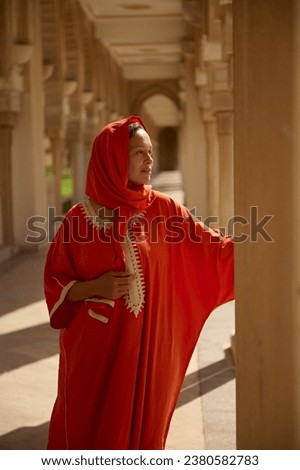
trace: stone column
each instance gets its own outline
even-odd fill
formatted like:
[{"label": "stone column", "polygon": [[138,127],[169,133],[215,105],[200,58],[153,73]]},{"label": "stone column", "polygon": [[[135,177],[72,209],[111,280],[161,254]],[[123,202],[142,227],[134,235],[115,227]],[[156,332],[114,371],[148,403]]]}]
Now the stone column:
[{"label": "stone column", "polygon": [[[214,74],[210,73],[208,85],[200,88],[199,93],[199,100],[206,131],[208,171],[208,204],[210,216],[218,216],[218,221],[216,226],[227,231],[228,221],[234,214],[233,187],[233,114],[232,94],[231,90],[225,91],[222,88],[227,86],[227,81],[217,85],[213,78]],[[210,69],[216,69],[216,62],[210,63]],[[219,85],[220,90],[216,89]]]},{"label": "stone column", "polygon": [[26,241],[28,235],[31,218],[35,216],[47,216],[47,195],[45,175],[45,165],[43,140],[44,134],[43,72],[41,34],[39,8],[41,3],[37,0],[22,2],[17,2],[14,7],[17,36],[18,40],[27,41],[29,44],[14,44],[14,50],[16,47],[15,60],[18,64],[19,76],[22,82],[22,95],[20,111],[17,124],[14,129],[12,151],[13,203],[14,243],[18,250],[36,250],[42,246],[41,242],[31,243]]},{"label": "stone column", "polygon": [[229,219],[234,215],[234,205],[233,196],[234,192],[233,177],[234,172],[233,163],[233,113],[226,111],[216,113],[217,121],[217,127],[219,146],[219,216],[220,214],[219,228],[225,228],[226,235],[227,233]]},{"label": "stone column", "polygon": [[64,167],[65,143],[68,119],[70,115],[70,98],[77,88],[77,82],[75,81],[48,80],[45,84],[46,96],[46,133],[51,142],[54,174],[54,183],[55,203],[56,209],[58,214],[62,214],[63,210],[62,204],[61,187],[61,177]]},{"label": "stone column", "polygon": [[58,214],[62,214],[62,201],[60,187],[60,183],[62,167],[62,161],[64,153],[64,142],[66,130],[65,108],[67,103],[64,97],[62,81],[55,81],[51,79],[45,82],[45,128],[46,136],[49,140],[51,144],[51,152],[50,150],[53,170],[53,179],[52,183],[54,187],[55,203],[56,210]]},{"label": "stone column", "polygon": [[237,449],[300,449],[299,362],[300,325],[299,298],[299,175],[299,144],[299,98],[300,94],[299,65],[299,32],[300,14],[298,1],[272,0],[261,1],[235,0],[233,13],[234,23],[235,179],[235,212],[250,222],[238,228],[248,238],[235,246],[236,270],[236,344],[237,390]]},{"label": "stone column", "polygon": [[[219,195],[220,191],[219,184],[219,142],[217,130],[217,122],[216,117],[211,108],[211,95],[208,90],[207,83],[208,78],[206,68],[204,65],[202,68],[196,68],[196,83],[199,88],[198,95],[198,100],[205,128],[205,132],[207,155],[207,178],[208,216],[209,218],[213,217],[219,219]],[[206,223],[211,227],[218,228],[219,226],[219,220],[208,219]]]},{"label": "stone column", "polygon": [[0,235],[0,247],[14,244],[13,243],[13,223],[12,184],[11,155],[12,133],[14,127],[16,123],[17,113],[10,111],[4,112],[0,110],[0,146],[1,150],[0,167],[0,212],[1,210],[0,219],[1,217],[0,229],[2,228]]},{"label": "stone column", "polygon": [[73,204],[74,204],[80,201],[84,198],[85,190],[86,169],[85,158],[85,150],[84,143],[82,139],[74,139],[70,141],[70,145],[72,157],[72,173],[74,185]]},{"label": "stone column", "polygon": [[208,193],[209,215],[218,216],[219,220],[215,225],[220,228],[226,227],[228,218],[233,215],[233,147],[232,112],[233,108],[232,95],[232,82],[228,58],[230,54],[230,36],[231,30],[227,18],[227,11],[230,7],[230,2],[219,2],[207,2],[207,22],[204,34],[198,38],[199,65],[196,69],[196,82],[199,88],[199,105],[203,119],[206,124],[206,133],[208,162],[208,174],[209,184]]},{"label": "stone column", "polygon": [[[86,168],[86,160],[85,137],[87,122],[96,120],[96,117],[93,111],[93,105],[92,101],[93,95],[91,92],[81,92],[76,94],[71,100],[71,112],[68,121],[68,130],[66,138],[67,143],[70,147],[72,164],[72,173],[74,184],[74,188],[73,203],[78,202],[84,198],[85,192]],[[87,105],[90,109],[87,113]],[[92,112],[93,116],[89,116]]]},{"label": "stone column", "polygon": [[[205,120],[206,132],[207,153],[208,177],[208,216],[218,216],[219,212],[220,191],[219,184],[219,144],[217,130],[217,123],[215,118],[211,117],[210,119]],[[217,223],[209,226],[215,227],[219,227],[219,223]]]},{"label": "stone column", "polygon": [[64,139],[58,135],[56,136],[52,135],[50,138],[51,143],[53,163],[54,177],[55,177],[54,182],[55,205],[56,207],[57,215],[62,215],[62,207],[61,186],[60,188],[61,180],[61,176],[63,167],[62,164],[64,149]]},{"label": "stone column", "polygon": [[[103,100],[97,99],[99,100],[94,100],[88,105],[87,118],[84,125],[84,137],[83,141],[84,149],[84,160],[83,162],[85,170],[86,170],[90,156],[92,144],[96,136],[100,131],[107,123],[106,110],[106,102]],[[86,177],[86,171],[84,175]]]},{"label": "stone column", "polygon": [[[294,343],[294,355],[295,361],[294,365],[295,385],[295,395],[300,397],[300,342],[299,338],[300,334],[300,248],[299,240],[300,226],[300,186],[299,182],[300,168],[300,133],[296,130],[300,129],[300,58],[300,2],[294,2],[294,8],[293,12],[294,22],[294,35],[293,39],[294,45],[294,69],[293,110],[294,130],[293,138],[292,185],[292,215],[293,225],[292,246],[293,254],[292,277],[292,283],[291,287],[292,297],[293,323],[296,333],[296,340]],[[295,441],[297,450],[300,448],[300,403],[298,399],[296,402],[296,408],[295,412],[296,418]]]},{"label": "stone column", "polygon": [[198,104],[198,91],[195,84],[194,63],[194,57],[192,53],[186,53],[185,72],[186,87],[185,92],[185,114],[183,122],[184,132],[184,144],[181,151],[182,158],[181,167],[183,173],[184,189],[186,196],[186,203],[190,209],[196,206],[196,212],[198,216],[207,216],[207,165],[206,144],[204,124],[201,118],[200,111]]},{"label": "stone column", "polygon": [[[10,247],[14,244],[15,238],[13,211],[13,189],[12,166],[12,153],[13,131],[17,123],[17,118],[21,109],[21,96],[24,90],[23,69],[23,65],[30,59],[32,52],[32,46],[25,43],[14,44],[14,35],[18,28],[13,29],[14,21],[14,12],[12,3],[7,0],[2,0],[0,4],[1,9],[0,22],[0,42],[2,46],[0,56],[0,133],[1,151],[0,164],[1,168],[0,177],[0,205],[1,209],[0,220],[0,245]],[[20,36],[20,40],[25,38]]]}]

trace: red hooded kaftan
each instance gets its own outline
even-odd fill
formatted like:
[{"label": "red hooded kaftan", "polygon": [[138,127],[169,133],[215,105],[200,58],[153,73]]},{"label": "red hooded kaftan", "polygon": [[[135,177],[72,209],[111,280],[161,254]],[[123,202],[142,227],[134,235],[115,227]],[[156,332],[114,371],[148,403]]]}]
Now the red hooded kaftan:
[{"label": "red hooded kaftan", "polygon": [[[190,214],[186,208],[169,197],[145,187],[131,189],[127,187],[128,149],[128,123],[134,121],[141,122],[139,118],[131,117],[107,126],[95,139],[88,171],[86,194],[106,207],[119,208],[119,214],[114,221],[103,222],[94,212],[89,200],[79,203],[70,210],[50,247],[45,267],[45,292],[52,327],[61,329],[58,392],[50,423],[48,449],[164,449],[170,422],[189,361],[204,323],[211,311],[219,305],[233,298],[233,246],[231,241],[206,228]],[[98,297],[79,302],[70,302],[66,297],[67,292],[76,281],[90,280],[112,270],[133,272],[137,275],[127,296],[113,301]]]}]

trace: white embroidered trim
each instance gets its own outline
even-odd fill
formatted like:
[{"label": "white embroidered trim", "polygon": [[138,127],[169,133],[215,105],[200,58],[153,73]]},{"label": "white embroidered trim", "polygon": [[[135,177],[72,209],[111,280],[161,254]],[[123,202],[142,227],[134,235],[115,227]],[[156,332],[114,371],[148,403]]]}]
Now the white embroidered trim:
[{"label": "white embroidered trim", "polygon": [[95,211],[89,199],[86,200],[80,203],[80,208],[86,218],[91,225],[99,229],[104,229],[104,232],[105,231],[112,227],[113,223],[109,221],[110,222],[106,221],[100,217],[98,215]]},{"label": "white embroidered trim", "polygon": [[[63,302],[64,301],[67,294],[70,289],[77,281],[78,280],[72,280],[74,281],[70,281],[67,285],[63,287],[60,297],[51,310],[50,315],[50,319],[55,312]],[[59,284],[60,285],[62,284],[55,278],[54,278]]]},{"label": "white embroidered trim", "polygon": [[135,274],[135,278],[132,282],[130,286],[128,294],[125,297],[125,302],[128,309],[137,317],[141,311],[143,307],[145,300],[145,284],[142,266],[140,258],[139,253],[138,247],[132,232],[132,228],[135,222],[145,214],[141,213],[137,213],[131,220],[128,228],[126,236],[126,240],[123,246],[124,251],[125,255],[126,269],[129,272]]},{"label": "white embroidered trim", "polygon": [[[138,247],[133,235],[132,230],[133,225],[141,218],[144,216],[144,212],[139,212],[132,217],[126,233],[125,241],[122,245],[124,251],[126,270],[131,273],[135,274],[135,278],[132,282],[128,293],[125,297],[125,306],[137,317],[143,308],[145,300],[145,284],[142,266],[139,254]],[[112,227],[112,222],[106,222],[97,215],[90,201],[87,199],[81,203],[81,209],[84,215],[90,224],[99,229],[107,230]]]},{"label": "white embroidered trim", "polygon": [[99,314],[95,312],[91,309],[89,309],[88,312],[89,315],[93,318],[103,323],[107,324],[109,322],[109,318],[101,314]]},{"label": "white embroidered trim", "polygon": [[[113,308],[115,304],[115,301],[108,299],[102,298],[104,299],[96,298],[88,298],[84,300],[87,302],[92,302],[106,304]],[[108,323],[109,319],[109,318],[101,314],[95,312],[91,309],[89,309],[88,312],[89,315],[93,318],[99,321],[104,323]]]},{"label": "white embroidered trim", "polygon": [[101,299],[96,297],[94,298],[88,298],[84,300],[87,302],[95,302],[107,304],[111,306],[113,308],[116,302],[110,299],[104,299],[106,298]]}]

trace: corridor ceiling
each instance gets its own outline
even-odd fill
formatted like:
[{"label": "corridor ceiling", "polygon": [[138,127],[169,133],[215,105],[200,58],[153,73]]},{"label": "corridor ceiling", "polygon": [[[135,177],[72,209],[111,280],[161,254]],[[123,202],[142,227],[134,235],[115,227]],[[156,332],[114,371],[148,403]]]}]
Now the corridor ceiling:
[{"label": "corridor ceiling", "polygon": [[[80,0],[81,4],[90,20],[95,24],[97,37],[104,43],[123,70],[124,77],[129,80],[172,80],[180,78],[182,57],[182,43],[187,25],[183,12],[183,0]],[[147,111],[158,126],[178,125],[178,113],[175,105],[162,95],[158,95],[145,104]]]},{"label": "corridor ceiling", "polygon": [[178,78],[180,73],[181,51],[181,41],[184,35],[185,27],[185,22],[183,17],[181,0],[79,0],[90,19],[96,25],[96,34],[108,48],[123,69],[125,78],[131,80],[153,79],[153,80]]}]

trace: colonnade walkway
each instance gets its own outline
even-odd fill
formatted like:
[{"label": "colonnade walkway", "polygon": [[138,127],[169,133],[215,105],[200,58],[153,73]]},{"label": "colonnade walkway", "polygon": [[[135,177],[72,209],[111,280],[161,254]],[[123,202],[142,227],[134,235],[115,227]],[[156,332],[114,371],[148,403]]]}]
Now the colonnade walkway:
[{"label": "colonnade walkway", "polygon": [[[49,327],[47,310],[43,294],[43,270],[46,248],[37,252],[20,254],[12,260],[1,265],[0,272],[0,450],[34,450],[45,449],[49,419],[56,393],[58,361],[58,332]],[[172,422],[167,443],[167,449],[235,449],[235,371],[224,352],[234,327],[234,303],[230,302],[212,313],[205,326],[187,372]],[[174,172],[161,175],[155,180],[159,189],[164,189],[178,199],[182,197],[179,174]]]}]

